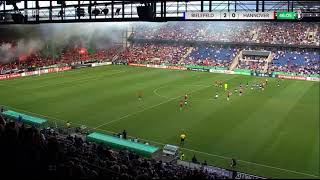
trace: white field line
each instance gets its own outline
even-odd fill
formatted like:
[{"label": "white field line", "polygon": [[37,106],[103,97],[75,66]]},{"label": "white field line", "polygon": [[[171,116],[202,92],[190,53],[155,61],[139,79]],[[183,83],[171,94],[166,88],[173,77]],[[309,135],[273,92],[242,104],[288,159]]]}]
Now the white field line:
[{"label": "white field line", "polygon": [[12,88],[18,88],[18,86],[13,86],[0,83],[0,87],[1,86]]},{"label": "white field line", "polygon": [[[46,83],[46,84],[42,86],[38,86],[33,88],[29,88],[21,89],[22,90],[30,90],[34,89],[41,88],[53,85],[59,85],[63,84],[62,85],[74,82],[80,81],[84,82],[88,81],[101,79],[101,78],[113,75],[123,73],[127,71],[121,70],[115,70],[119,72],[117,72],[103,75],[104,76],[93,77],[89,77],[78,79],[73,80],[71,81],[55,83],[56,84]],[[19,86],[11,85],[7,85],[0,82],[0,86],[2,86],[14,88],[20,89]],[[40,80],[44,80],[46,79],[42,79]]]},{"label": "white field line", "polygon": [[[167,86],[162,86],[155,89],[153,91],[154,94],[162,98],[168,99],[172,99],[166,96],[164,96],[158,93],[157,91],[163,88],[170,86],[171,85],[165,85]],[[211,86],[206,85],[179,85],[182,86],[191,86],[206,87],[206,88]]]},{"label": "white field line", "polygon": [[[237,159],[238,162],[242,162],[244,163],[253,165],[267,168],[271,169],[275,169],[280,171],[287,172],[295,174],[307,176],[317,178],[319,178],[320,176],[315,175],[306,173],[298,172],[299,171],[290,170],[282,168],[271,166],[266,165],[252,162],[239,159]],[[188,151],[195,152],[200,154],[204,154],[209,156],[216,157],[227,160],[231,160],[231,158],[229,157],[213,154],[201,151],[191,149],[187,148],[180,148]],[[4,107],[9,107],[9,108],[18,110],[24,112],[40,116],[45,117],[56,120],[62,122],[69,122],[65,120],[64,120],[53,117],[48,116],[36,113],[35,113],[21,109],[6,106]],[[159,142],[146,139],[139,138],[139,139],[147,142],[151,142],[155,144],[161,145],[165,145],[166,143]],[[105,130],[96,128],[88,127],[89,129],[93,129],[109,133],[115,134],[115,132]],[[68,121],[75,125],[82,125],[84,124],[73,123],[72,121]],[[132,136],[127,136],[133,138],[135,138]]]},{"label": "white field line", "polygon": [[[296,174],[313,177],[318,178],[320,177],[320,176],[315,175],[311,174],[304,173],[296,171],[285,169],[277,167],[265,165],[264,164],[260,164],[248,161],[237,159],[238,162],[242,162],[246,164],[250,164],[253,165],[267,168],[271,169],[275,169],[277,170],[291,173]],[[180,149],[186,150],[188,151],[195,152],[200,154],[204,154],[209,156],[216,157],[227,160],[231,160],[231,157],[229,157],[213,154],[196,150],[187,148],[181,148],[180,146]],[[139,139],[144,141],[149,142],[160,145],[166,145],[166,143],[163,143],[146,139],[139,138]],[[115,134],[115,132],[110,131],[102,129],[95,129],[97,130],[113,134]],[[136,138],[135,136],[134,136],[129,136],[127,137]]]},{"label": "white field line", "polygon": [[[158,93],[159,90],[168,86],[162,86],[160,87],[159,87],[155,89],[154,89],[153,93],[157,96],[165,99],[170,99],[169,97],[165,96],[162,95]],[[198,101],[196,102],[203,101],[212,101],[217,99],[213,98],[199,99],[197,98],[191,98],[193,102],[194,101]],[[208,86],[206,85],[189,85],[192,86]],[[211,95],[213,96],[216,94]]]},{"label": "white field line", "polygon": [[[138,114],[147,110],[152,109],[161,105],[169,102],[176,99],[180,98],[182,96],[178,96],[178,97],[168,99],[168,100],[162,102],[155,105],[151,106],[147,108],[142,109],[142,110],[131,113],[128,114],[121,117],[117,119],[115,119],[100,125],[95,127],[96,128],[92,128],[95,129],[100,128],[100,127],[111,124],[112,123],[117,122],[121,120],[131,116],[134,115]],[[197,91],[202,90],[200,89],[198,90],[197,90],[190,92],[190,94]],[[207,87],[211,87],[209,86],[204,86]]]},{"label": "white field line", "polygon": [[63,85],[74,82],[81,81],[79,82],[84,82],[96,80],[101,79],[104,77],[110,76],[112,75],[119,74],[127,71],[123,71],[119,70],[119,72],[112,73],[110,74],[106,74],[102,76],[94,77],[89,77],[85,78],[77,79],[71,81],[63,82],[52,84],[48,83],[48,84],[42,86],[38,86],[34,88],[27,88],[23,90],[29,90],[41,88],[50,86],[55,85]]}]

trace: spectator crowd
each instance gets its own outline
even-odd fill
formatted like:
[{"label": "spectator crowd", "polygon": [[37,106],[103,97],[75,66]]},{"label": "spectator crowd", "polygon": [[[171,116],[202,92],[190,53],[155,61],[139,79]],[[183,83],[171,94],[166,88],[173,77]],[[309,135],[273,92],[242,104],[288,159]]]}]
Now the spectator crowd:
[{"label": "spectator crowd", "polygon": [[83,137],[75,135],[74,136],[61,134],[57,131],[50,128],[39,129],[35,127],[22,124],[21,122],[15,122],[0,116],[0,135],[1,173],[2,177],[8,177],[12,178],[19,177],[27,178],[31,177],[57,179],[71,178],[92,179],[96,178],[123,179],[215,179],[220,178],[227,179],[224,176],[207,172],[202,169],[194,170],[173,163],[165,163],[161,161],[150,158],[145,158],[127,150],[115,150],[101,144],[86,141]]},{"label": "spectator crowd", "polygon": [[134,31],[134,38],[141,39],[160,39],[173,40],[180,41],[178,40],[195,41],[216,41],[229,42],[254,43],[277,44],[306,45],[314,45],[319,46],[320,38],[319,27],[319,23],[301,22],[234,22],[230,23],[220,22],[195,22],[191,23],[185,22],[170,22],[159,25],[153,25],[137,24],[135,27],[136,31]]},{"label": "spectator crowd", "polygon": [[40,68],[56,65],[63,66],[69,66],[75,63],[79,63],[89,61],[94,61],[92,60],[99,61],[111,60],[119,51],[119,47],[112,47],[104,50],[97,50],[93,53],[90,53],[84,48],[64,49],[56,58],[54,55],[46,57],[40,54],[40,52],[36,53],[26,56],[20,56],[14,59],[10,62],[3,63],[2,64],[0,60],[0,74],[5,74],[21,72],[25,72],[30,70],[34,70]]},{"label": "spectator crowd", "polygon": [[[0,74],[6,74],[16,72],[23,72],[42,67],[57,65],[64,66],[94,60],[102,61],[107,59],[124,61],[127,63],[138,63],[159,65],[162,64],[215,66],[229,69],[235,56],[246,47],[241,48],[236,45],[231,46],[213,45],[204,45],[200,43],[203,41],[242,43],[259,43],[271,45],[290,45],[319,46],[320,38],[319,27],[319,23],[291,22],[234,22],[230,23],[220,22],[195,22],[191,23],[185,22],[167,22],[169,23],[152,24],[139,23],[133,25],[133,38],[148,40],[148,43],[131,43],[130,47],[124,48],[114,47],[106,49],[89,52],[85,49],[66,49],[59,53],[57,57],[48,56],[44,57],[38,53],[34,53],[28,56],[20,56],[11,62],[4,64],[0,64]],[[266,47],[265,49],[271,51],[274,55],[274,60],[266,65],[265,61],[252,62],[242,61],[239,63],[237,68],[260,71],[266,68],[270,72],[280,72],[293,73],[299,75],[319,75],[319,51],[315,50],[274,48]],[[197,41],[198,45],[193,46],[177,43],[182,40],[187,41]],[[174,44],[154,42],[157,40],[175,40],[178,42]]]}]

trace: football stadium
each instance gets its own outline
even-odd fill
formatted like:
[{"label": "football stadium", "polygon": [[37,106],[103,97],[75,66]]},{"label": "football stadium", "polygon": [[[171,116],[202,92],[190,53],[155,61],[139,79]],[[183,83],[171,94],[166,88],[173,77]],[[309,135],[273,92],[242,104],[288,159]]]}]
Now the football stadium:
[{"label": "football stadium", "polygon": [[1,174],[10,178],[25,177],[62,179],[69,178],[92,179],[99,178],[122,179],[270,179],[286,178],[301,179],[320,179],[320,118],[319,114],[320,70],[320,3],[316,1],[103,1],[13,1],[0,1],[0,154]]}]

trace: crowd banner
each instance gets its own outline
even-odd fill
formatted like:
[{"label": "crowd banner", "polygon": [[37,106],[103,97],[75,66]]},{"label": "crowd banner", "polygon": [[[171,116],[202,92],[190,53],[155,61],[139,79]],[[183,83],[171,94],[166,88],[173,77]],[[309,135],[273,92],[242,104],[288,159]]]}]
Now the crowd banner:
[{"label": "crowd banner", "polygon": [[178,160],[177,163],[179,165],[193,169],[196,169],[205,171],[210,174],[216,174],[220,176],[226,177],[230,179],[266,179],[266,178],[254,175],[241,172],[239,172],[232,170],[216,167],[215,166],[203,165],[197,163],[193,163],[191,162]]},{"label": "crowd banner", "polygon": [[147,67],[147,65],[145,64],[138,64],[134,63],[130,63],[127,65],[132,66],[143,67]]},{"label": "crowd banner", "polygon": [[0,75],[0,80],[7,79],[16,78],[17,77],[21,77],[21,74],[15,73],[14,74]]},{"label": "crowd banner", "polygon": [[171,69],[180,70],[187,70],[187,68],[182,66],[167,66],[167,69]]},{"label": "crowd banner", "polygon": [[209,69],[205,69],[199,68],[201,69],[195,68],[188,68],[188,70],[195,71],[204,72],[208,72],[211,70]]},{"label": "crowd banner", "polygon": [[252,76],[267,77],[271,77],[275,78],[277,76],[273,73],[264,73],[253,71],[251,73]]},{"label": "crowd banner", "polygon": [[187,161],[177,160],[177,164],[179,165],[193,169],[197,169],[199,170],[203,167],[201,166],[203,165],[194,163]]},{"label": "crowd banner", "polygon": [[0,80],[9,79],[20,77],[32,76],[33,75],[44,74],[56,72],[60,72],[64,71],[71,70],[71,67],[62,67],[58,68],[59,67],[55,68],[45,69],[33,71],[21,73],[8,74],[4,75],[0,75]]},{"label": "crowd banner", "polygon": [[320,78],[318,77],[307,77],[307,81],[320,81]]},{"label": "crowd banner", "polygon": [[209,71],[212,67],[208,66],[204,66],[194,65],[186,65],[188,66],[184,66],[188,69],[205,69]]},{"label": "crowd banner", "polygon": [[225,169],[212,166],[204,166],[203,169],[208,172],[211,173],[213,173],[224,176],[225,177],[227,177],[231,179],[233,178],[232,175],[233,177],[232,171],[227,170]]},{"label": "crowd banner", "polygon": [[225,73],[226,74],[228,70],[220,70],[214,69],[210,69],[209,72],[214,73]]},{"label": "crowd banner", "polygon": [[102,66],[106,65],[110,65],[113,63],[111,62],[103,62],[101,63],[92,63],[91,66],[94,67]]},{"label": "crowd banner", "polygon": [[284,79],[299,80],[307,80],[307,77],[299,76],[292,76],[282,75],[278,75],[278,78]]},{"label": "crowd banner", "polygon": [[158,68],[165,69],[168,67],[164,65],[156,65],[148,64],[147,67],[154,68]]},{"label": "crowd banner", "polygon": [[236,177],[233,179],[267,179],[265,178],[253,175],[240,172],[236,172]]}]

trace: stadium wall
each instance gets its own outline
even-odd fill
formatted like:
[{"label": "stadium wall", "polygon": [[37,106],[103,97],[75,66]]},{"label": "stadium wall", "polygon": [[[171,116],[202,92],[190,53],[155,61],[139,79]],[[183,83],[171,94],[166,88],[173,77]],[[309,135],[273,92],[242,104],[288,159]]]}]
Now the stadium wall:
[{"label": "stadium wall", "polygon": [[129,66],[142,67],[154,68],[169,69],[184,70],[197,71],[204,72],[217,73],[232,74],[247,75],[261,77],[268,77],[286,79],[298,80],[315,81],[320,81],[320,78],[318,77],[295,76],[277,74],[273,73],[262,73],[255,71],[248,70],[242,69],[236,69],[235,71],[219,69],[219,67],[215,67],[195,66],[178,66],[162,65],[142,64],[130,63],[128,64]]},{"label": "stadium wall", "polygon": [[202,169],[209,173],[214,173],[220,175],[224,177],[228,177],[230,179],[266,179],[266,178],[245,173],[231,170],[217,167],[205,165],[198,164],[190,162],[178,160],[177,163],[179,165],[187,167],[193,169]]},{"label": "stadium wall", "polygon": [[[23,77],[37,75],[45,74],[49,73],[60,72],[70,70],[73,68],[71,66],[67,66],[65,67],[60,67],[44,69],[39,70],[35,71],[32,71],[20,73],[15,73],[3,75],[0,75],[0,80],[12,79],[13,78]],[[95,67],[109,65],[113,64],[110,62],[104,62],[102,63],[93,63],[88,66],[89,67]]]},{"label": "stadium wall", "polygon": [[69,67],[54,68],[46,69],[35,71],[26,72],[22,73],[16,73],[4,75],[0,75],[0,80],[10,79],[20,77],[30,76],[44,74],[56,72],[60,72],[64,71],[71,70],[71,67],[67,66]]}]

